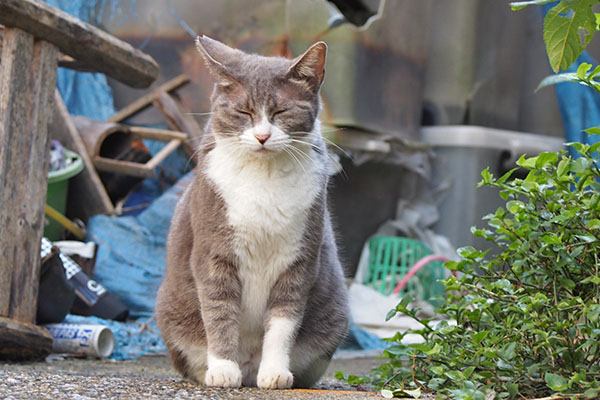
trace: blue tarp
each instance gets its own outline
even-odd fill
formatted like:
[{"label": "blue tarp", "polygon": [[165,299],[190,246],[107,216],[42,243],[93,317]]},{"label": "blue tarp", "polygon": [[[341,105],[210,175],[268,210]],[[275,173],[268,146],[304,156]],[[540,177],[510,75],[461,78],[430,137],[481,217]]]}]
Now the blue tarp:
[{"label": "blue tarp", "polygon": [[100,244],[94,274],[100,282],[112,292],[118,295],[131,310],[134,316],[145,313],[153,313],[156,293],[164,275],[166,262],[165,245],[170,221],[177,201],[193,176],[190,172],[137,216],[114,217],[102,215],[92,217],[88,224],[88,238]]}]

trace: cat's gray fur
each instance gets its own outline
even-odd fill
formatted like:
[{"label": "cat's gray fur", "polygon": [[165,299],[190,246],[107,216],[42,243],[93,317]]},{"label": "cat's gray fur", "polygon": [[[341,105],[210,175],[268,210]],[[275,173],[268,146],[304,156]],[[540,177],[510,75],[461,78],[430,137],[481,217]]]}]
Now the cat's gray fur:
[{"label": "cat's gray fur", "polygon": [[[197,42],[200,51],[217,82],[212,97],[211,116],[199,152],[195,177],[178,204],[171,225],[167,247],[167,271],[157,299],[156,316],[173,364],[183,376],[208,385],[221,386],[256,385],[269,388],[304,387],[313,385],[325,370],[332,355],[346,334],[348,323],[347,295],[327,206],[327,174],[320,166],[328,166],[327,151],[320,134],[317,118],[320,106],[319,91],[323,78],[326,47],[322,42],[313,45],[304,55],[293,60],[246,54],[203,36]],[[233,167],[238,160],[211,168],[210,157],[220,142],[240,144],[242,133],[258,124],[261,109],[273,130],[279,129],[285,133],[282,140],[301,151],[281,148],[271,151],[232,150],[228,157],[237,157],[240,152],[252,162],[288,167],[304,179],[309,174],[315,187],[306,189],[315,193],[310,204],[296,204],[289,208],[298,211],[299,220],[303,229],[298,243],[286,243],[286,236],[268,225],[256,228],[258,232],[239,232],[240,228],[231,220],[232,209],[224,192],[235,192],[236,188],[224,188],[211,177]],[[241,254],[255,255],[263,250],[277,261],[286,254],[277,254],[277,249],[263,249],[274,244],[287,245],[298,250],[292,261],[278,272],[268,293],[253,293],[248,282],[260,282],[261,277],[251,274],[270,274],[269,265],[247,265]],[[241,326],[249,317],[244,316],[243,297],[265,296],[266,308],[260,314],[259,329]],[[262,338],[271,329],[269,339],[273,346],[280,341],[285,349],[286,339],[276,337],[287,325],[294,325],[288,363],[272,355],[277,348],[266,350]],[[248,208],[247,214],[268,215],[278,211]],[[273,188],[281,196],[298,188]],[[262,205],[260,197],[247,202],[257,208]],[[270,353],[269,366],[257,355]],[[251,342],[256,339],[257,334],[261,349],[253,349]],[[245,238],[258,238],[256,243],[246,243]],[[276,329],[273,321],[281,321]]]}]

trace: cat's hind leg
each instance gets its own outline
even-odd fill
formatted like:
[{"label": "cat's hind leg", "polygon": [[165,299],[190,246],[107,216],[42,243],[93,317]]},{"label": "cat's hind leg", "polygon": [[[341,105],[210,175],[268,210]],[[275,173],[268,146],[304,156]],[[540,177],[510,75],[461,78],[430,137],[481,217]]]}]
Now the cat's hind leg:
[{"label": "cat's hind leg", "polygon": [[292,355],[292,365],[291,367],[294,378],[293,387],[298,388],[309,388],[318,382],[327,369],[332,357],[326,354],[322,354],[310,360],[307,359],[306,354],[300,354],[300,350],[295,350]]},{"label": "cat's hind leg", "polygon": [[185,378],[201,384],[205,384],[205,376],[207,369],[207,357],[206,346],[200,345],[188,345],[186,346],[169,346],[168,349],[171,361],[176,370]]}]

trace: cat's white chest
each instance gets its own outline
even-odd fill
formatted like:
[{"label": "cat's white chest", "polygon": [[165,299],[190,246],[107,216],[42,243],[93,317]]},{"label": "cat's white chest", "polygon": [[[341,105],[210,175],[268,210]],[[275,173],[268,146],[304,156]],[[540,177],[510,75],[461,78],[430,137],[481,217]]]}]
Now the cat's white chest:
[{"label": "cat's white chest", "polygon": [[232,158],[228,151],[217,147],[209,154],[207,173],[226,203],[228,220],[234,231],[234,240],[232,244],[239,261],[239,275],[243,285],[241,326],[253,330],[262,328],[263,316],[270,291],[279,276],[299,254],[310,208],[321,190],[324,177],[323,168],[316,160],[305,160],[300,167],[297,160],[284,158],[278,162],[273,160],[269,163],[259,159],[244,159]]}]

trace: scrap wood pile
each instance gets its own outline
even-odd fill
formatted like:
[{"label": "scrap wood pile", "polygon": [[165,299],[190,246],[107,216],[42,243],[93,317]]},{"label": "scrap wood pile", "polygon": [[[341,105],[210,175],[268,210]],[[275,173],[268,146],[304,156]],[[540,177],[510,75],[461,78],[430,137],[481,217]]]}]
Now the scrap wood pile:
[{"label": "scrap wood pile", "polygon": [[[2,226],[0,262],[0,359],[37,359],[49,354],[56,340],[35,322],[61,322],[67,312],[121,319],[127,318],[129,305],[111,293],[95,278],[94,263],[101,255],[102,247],[64,243],[62,252],[48,240],[42,241],[48,219],[59,227],[52,240],[64,238],[89,239],[84,226],[73,221],[87,221],[94,215],[116,215],[138,181],[159,175],[159,165],[179,148],[186,149],[186,158],[191,156],[190,138],[198,138],[200,130],[194,118],[188,115],[174,92],[190,80],[182,75],[159,86],[106,121],[100,122],[70,115],[56,86],[57,66],[90,72],[100,72],[132,87],[146,88],[158,77],[158,65],[152,58],[126,43],[39,0],[0,0],[0,176],[1,196],[0,222]],[[150,106],[155,106],[165,117],[167,129],[131,126],[125,121]],[[59,206],[51,205],[50,188],[54,183],[56,173],[68,169],[71,179],[67,205],[66,192],[59,195]],[[157,141],[167,142],[153,153],[147,148]],[[88,348],[93,341],[91,335],[82,342],[77,345]],[[49,151],[51,139],[53,152]]]}]

